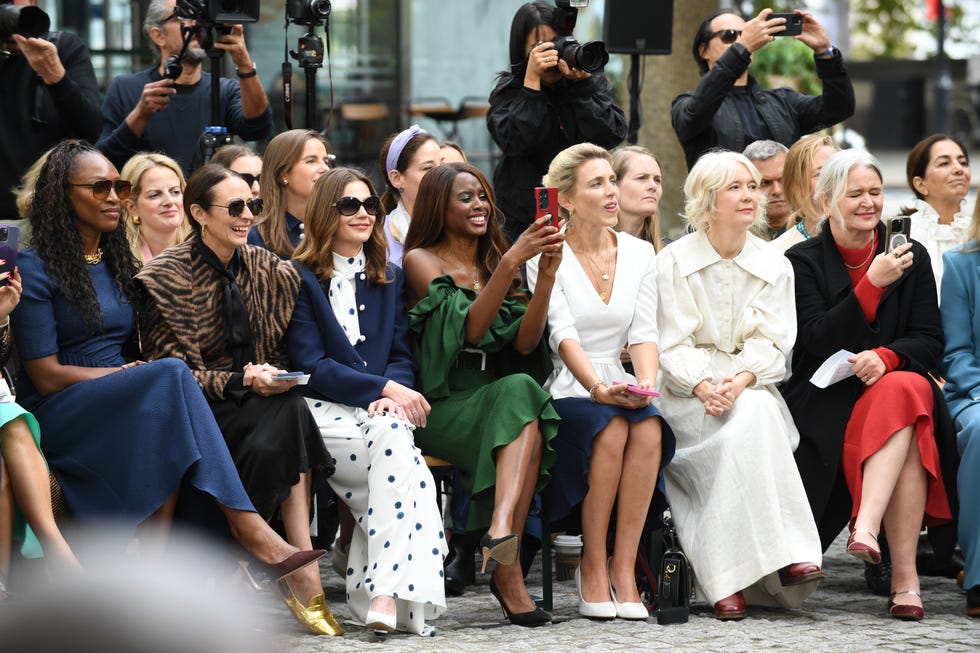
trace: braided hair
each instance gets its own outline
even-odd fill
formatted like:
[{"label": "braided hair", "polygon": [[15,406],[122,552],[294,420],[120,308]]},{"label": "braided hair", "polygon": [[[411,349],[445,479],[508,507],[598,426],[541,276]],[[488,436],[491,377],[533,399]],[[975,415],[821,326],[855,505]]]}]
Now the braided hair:
[{"label": "braided hair", "polygon": [[[71,139],[62,141],[52,149],[38,176],[31,206],[32,245],[51,279],[56,282],[69,304],[79,311],[90,334],[95,335],[103,331],[102,310],[84,258],[83,242],[78,227],[78,219],[70,198],[72,188],[70,180],[78,159],[87,155],[103,156],[101,152],[85,141]],[[126,237],[124,224],[121,220],[115,231],[101,234],[99,245],[103,251],[103,257],[121,295],[133,305],[137,305],[136,290],[133,280],[139,266],[130,249]]]}]

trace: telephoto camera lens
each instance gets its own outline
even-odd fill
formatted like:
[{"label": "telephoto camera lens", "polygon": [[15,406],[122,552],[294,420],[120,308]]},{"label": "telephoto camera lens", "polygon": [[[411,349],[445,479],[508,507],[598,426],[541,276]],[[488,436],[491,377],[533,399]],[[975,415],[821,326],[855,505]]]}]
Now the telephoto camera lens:
[{"label": "telephoto camera lens", "polygon": [[571,36],[560,36],[553,41],[555,48],[558,52],[560,59],[564,60],[569,66],[591,73],[601,71],[609,60],[609,54],[603,42],[598,41],[581,44]]}]

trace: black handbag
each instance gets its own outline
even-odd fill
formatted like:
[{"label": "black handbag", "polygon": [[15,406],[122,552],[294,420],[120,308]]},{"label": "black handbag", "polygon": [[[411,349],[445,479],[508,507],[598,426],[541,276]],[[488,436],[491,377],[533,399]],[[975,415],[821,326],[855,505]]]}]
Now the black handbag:
[{"label": "black handbag", "polygon": [[681,547],[668,509],[663,515],[664,531],[664,552],[661,563],[658,581],[657,622],[661,625],[685,623],[689,620],[689,602],[693,592],[693,573]]}]

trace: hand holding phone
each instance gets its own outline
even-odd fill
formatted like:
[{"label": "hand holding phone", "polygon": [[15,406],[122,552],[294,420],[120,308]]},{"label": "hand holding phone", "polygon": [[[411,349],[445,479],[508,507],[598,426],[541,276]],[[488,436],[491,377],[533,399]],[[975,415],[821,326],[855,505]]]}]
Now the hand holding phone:
[{"label": "hand holding phone", "polygon": [[9,277],[15,268],[18,250],[19,234],[19,227],[7,224],[0,224],[0,273],[8,273],[0,279],[0,286],[9,284]]},{"label": "hand holding phone", "polygon": [[772,35],[778,37],[793,36],[798,36],[802,34],[803,18],[802,14],[792,13],[770,13],[766,20],[771,20],[781,18],[785,19],[785,30],[780,32],[775,33]]},{"label": "hand holding phone", "polygon": [[551,219],[549,223],[550,226],[558,227],[560,218],[557,197],[558,189],[554,187],[538,187],[534,189],[535,209],[535,221],[546,215],[550,215]]},{"label": "hand holding phone", "polygon": [[[659,397],[660,393],[656,390],[644,388],[636,385],[627,383],[625,388],[630,392],[637,395],[655,397]],[[612,385],[620,385],[623,383],[619,381],[614,381]]]},{"label": "hand holding phone", "polygon": [[886,229],[885,234],[886,252],[891,252],[910,241],[911,221],[911,217],[907,216],[895,216],[886,219]]}]

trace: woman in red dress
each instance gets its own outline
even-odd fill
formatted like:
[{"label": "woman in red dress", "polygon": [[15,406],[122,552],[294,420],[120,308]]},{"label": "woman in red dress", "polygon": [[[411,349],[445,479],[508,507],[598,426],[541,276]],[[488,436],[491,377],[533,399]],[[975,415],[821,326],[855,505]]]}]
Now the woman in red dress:
[{"label": "woman in red dress", "polygon": [[[796,457],[825,549],[849,518],[848,553],[871,563],[881,561],[877,536],[883,527],[887,532],[892,559],[892,579],[889,612],[894,618],[919,620],[924,616],[915,564],[916,545],[922,525],[943,523],[952,520],[951,501],[955,501],[955,450],[948,410],[928,372],[938,368],[943,344],[935,285],[927,252],[918,242],[885,243],[885,228],[880,222],[882,207],[882,178],[878,162],[866,152],[850,150],[835,154],[824,164],[815,193],[827,218],[822,233],[786,252],[795,269],[798,335],[793,354],[793,372],[784,392],[802,436]],[[855,353],[847,358],[854,375],[820,390],[808,380],[823,360],[842,349]]]}]

